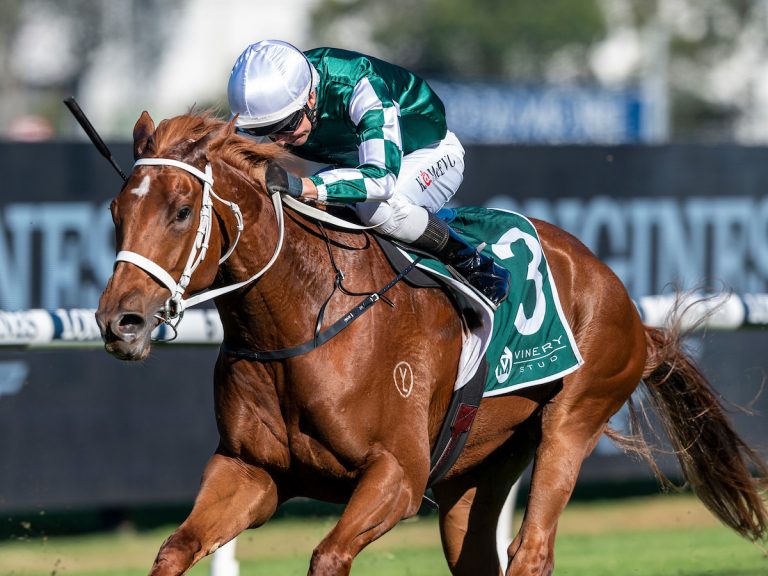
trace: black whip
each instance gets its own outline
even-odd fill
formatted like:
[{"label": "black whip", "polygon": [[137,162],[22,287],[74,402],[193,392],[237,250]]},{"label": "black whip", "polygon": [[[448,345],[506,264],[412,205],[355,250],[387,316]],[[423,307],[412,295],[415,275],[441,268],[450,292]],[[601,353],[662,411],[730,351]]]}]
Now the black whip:
[{"label": "black whip", "polygon": [[98,150],[112,165],[124,181],[128,178],[121,169],[108,148],[102,139],[83,112],[74,97],[68,97],[63,101]]}]

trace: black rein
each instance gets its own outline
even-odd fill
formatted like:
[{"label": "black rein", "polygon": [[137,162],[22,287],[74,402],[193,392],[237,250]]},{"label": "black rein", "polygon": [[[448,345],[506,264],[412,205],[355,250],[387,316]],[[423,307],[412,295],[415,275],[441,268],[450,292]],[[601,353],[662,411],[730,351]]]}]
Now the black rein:
[{"label": "black rein", "polygon": [[[384,294],[392,288],[413,270],[423,257],[419,256],[404,268],[386,285],[378,291],[369,295],[353,308],[330,326],[324,330],[319,330],[326,307],[337,288],[342,287],[343,274],[336,265],[331,252],[331,261],[336,272],[334,289],[320,308],[314,337],[299,345],[287,348],[265,351],[258,351],[230,348],[223,342],[220,349],[226,355],[241,359],[261,362],[287,359],[304,354],[322,345],[330,340],[363,314],[379,300],[383,298]],[[323,235],[327,243],[330,253],[330,240],[323,231]]]}]

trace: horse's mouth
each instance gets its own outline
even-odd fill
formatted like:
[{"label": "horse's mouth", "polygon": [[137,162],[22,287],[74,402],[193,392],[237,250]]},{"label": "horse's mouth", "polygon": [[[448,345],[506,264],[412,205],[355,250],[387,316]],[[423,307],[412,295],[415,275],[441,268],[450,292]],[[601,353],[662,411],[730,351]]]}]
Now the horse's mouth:
[{"label": "horse's mouth", "polygon": [[120,360],[127,361],[138,361],[143,360],[148,356],[151,349],[151,341],[149,337],[149,330],[144,334],[129,335],[130,339],[111,338],[113,339],[104,338],[105,350],[110,354]]},{"label": "horse's mouth", "polygon": [[117,341],[113,342],[105,343],[105,350],[117,359],[125,361],[140,361],[145,359],[148,355],[151,347],[149,345],[141,346],[126,345],[124,342]]}]

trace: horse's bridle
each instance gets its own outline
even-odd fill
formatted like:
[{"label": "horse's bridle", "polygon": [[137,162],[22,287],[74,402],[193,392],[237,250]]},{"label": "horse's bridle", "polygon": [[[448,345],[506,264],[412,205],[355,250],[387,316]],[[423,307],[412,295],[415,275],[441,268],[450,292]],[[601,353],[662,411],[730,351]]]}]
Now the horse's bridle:
[{"label": "horse's bridle", "polygon": [[[196,176],[203,184],[199,227],[184,270],[178,284],[165,269],[148,258],[133,251],[123,250],[117,253],[115,263],[128,262],[143,270],[168,288],[171,294],[161,311],[155,314],[155,318],[168,325],[174,333],[170,340],[176,337],[176,329],[183,316],[184,309],[246,286],[261,277],[273,265],[282,249],[285,232],[283,202],[295,210],[317,220],[352,230],[366,230],[375,228],[382,225],[364,226],[344,221],[324,211],[313,208],[289,196],[281,197],[280,193],[271,193],[271,199],[274,207],[278,229],[278,241],[273,255],[261,270],[246,280],[220,288],[206,290],[186,299],[182,297],[191,279],[192,274],[204,259],[208,248],[211,231],[214,199],[229,207],[237,220],[237,235],[228,250],[219,260],[219,265],[226,261],[233,252],[244,229],[244,221],[238,205],[219,196],[213,191],[213,180],[211,164],[207,164],[204,172],[185,162],[164,158],[144,158],[136,161],[134,167],[143,165],[176,167]],[[283,350],[261,353],[266,358],[272,359],[290,357],[317,346],[337,333],[363,312],[408,273],[419,262],[420,257],[398,274],[393,281],[376,293],[372,294],[335,324],[313,339],[310,348],[309,343]]]},{"label": "horse's bridle", "polygon": [[219,259],[219,265],[226,261],[233,252],[245,227],[241,211],[236,203],[223,199],[213,191],[213,179],[211,165],[207,164],[204,172],[189,164],[176,160],[164,158],[144,158],[136,161],[134,167],[143,165],[160,166],[171,166],[182,169],[198,178],[203,184],[199,227],[183,272],[178,282],[162,267],[151,260],[133,251],[123,250],[116,254],[115,265],[121,261],[130,263],[140,268],[167,287],[171,293],[162,310],[154,316],[167,325],[176,333],[176,327],[181,320],[185,309],[192,306],[246,286],[260,277],[274,264],[281,250],[284,236],[284,217],[280,194],[274,193],[271,198],[274,206],[278,228],[278,241],[273,256],[260,271],[244,281],[215,289],[203,291],[187,299],[183,295],[195,270],[205,258],[211,234],[214,198],[231,209],[237,223],[237,233],[235,239],[225,254]]}]

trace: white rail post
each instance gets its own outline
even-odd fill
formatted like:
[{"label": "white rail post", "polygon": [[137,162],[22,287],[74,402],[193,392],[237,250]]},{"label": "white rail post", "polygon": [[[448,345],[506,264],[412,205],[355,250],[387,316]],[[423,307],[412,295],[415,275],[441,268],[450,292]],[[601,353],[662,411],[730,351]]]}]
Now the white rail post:
[{"label": "white rail post", "polygon": [[210,568],[210,576],[239,576],[239,564],[235,555],[236,539],[232,539],[227,543],[219,548],[213,553]]},{"label": "white rail post", "polygon": [[503,572],[506,572],[508,561],[508,548],[513,539],[514,509],[519,489],[520,480],[518,479],[513,485],[500,513],[496,534],[497,552]]}]

